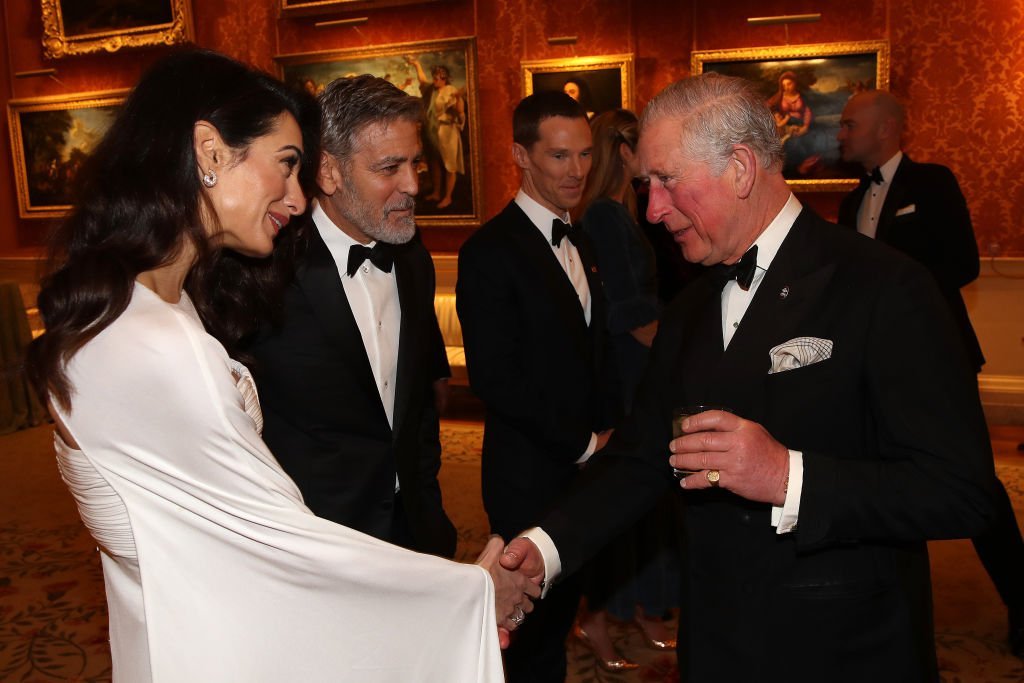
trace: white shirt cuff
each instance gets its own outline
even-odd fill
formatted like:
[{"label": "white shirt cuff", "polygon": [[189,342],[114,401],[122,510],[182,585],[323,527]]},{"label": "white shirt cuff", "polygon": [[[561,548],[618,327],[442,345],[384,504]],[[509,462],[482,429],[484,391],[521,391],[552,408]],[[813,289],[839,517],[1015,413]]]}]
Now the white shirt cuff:
[{"label": "white shirt cuff", "polygon": [[795,530],[797,525],[802,489],[803,467],[802,452],[789,450],[789,471],[787,493],[782,507],[772,506],[772,526],[776,528],[777,534],[789,533]]},{"label": "white shirt cuff", "polygon": [[596,450],[597,440],[597,433],[592,433],[586,452],[574,463],[580,465],[586,463]]},{"label": "white shirt cuff", "polygon": [[542,586],[541,600],[546,596],[555,578],[560,574],[561,568],[559,555],[554,543],[548,534],[539,527],[534,527],[523,532],[519,535],[528,539],[536,545],[542,556],[545,570],[544,579]]}]

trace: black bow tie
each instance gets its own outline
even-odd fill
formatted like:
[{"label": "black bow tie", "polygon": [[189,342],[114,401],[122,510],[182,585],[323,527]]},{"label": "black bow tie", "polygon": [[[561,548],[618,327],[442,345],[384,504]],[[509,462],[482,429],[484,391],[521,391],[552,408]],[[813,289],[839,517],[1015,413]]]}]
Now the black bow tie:
[{"label": "black bow tie", "polygon": [[579,229],[574,225],[566,223],[560,219],[557,218],[552,220],[552,234],[551,243],[553,247],[558,247],[566,235],[572,243],[576,244],[579,233]]},{"label": "black bow tie", "polygon": [[863,189],[867,189],[869,185],[873,182],[880,185],[885,181],[878,166],[875,166],[870,172],[863,175],[860,179],[860,187]]},{"label": "black bow tie", "polygon": [[723,287],[730,279],[735,279],[739,285],[744,291],[748,291],[751,285],[756,269],[756,263],[757,247],[755,244],[747,251],[739,261],[731,265],[719,264],[715,266],[716,272]]},{"label": "black bow tie", "polygon": [[378,242],[372,248],[358,244],[350,246],[347,264],[347,275],[353,276],[359,268],[367,259],[380,270],[386,273],[391,273],[394,260],[394,255],[389,244]]}]

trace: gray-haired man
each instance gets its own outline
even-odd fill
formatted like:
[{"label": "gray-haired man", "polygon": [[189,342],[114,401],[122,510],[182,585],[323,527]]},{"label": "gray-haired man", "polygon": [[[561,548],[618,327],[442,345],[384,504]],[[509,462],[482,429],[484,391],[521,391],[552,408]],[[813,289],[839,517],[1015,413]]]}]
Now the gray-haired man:
[{"label": "gray-haired man", "polygon": [[[744,81],[711,74],[673,84],[655,98],[644,113],[638,154],[652,190],[647,218],[665,223],[687,260],[715,267],[681,294],[664,317],[652,353],[650,369],[626,423],[618,427],[607,449],[548,518],[509,545],[503,564],[552,579],[575,570],[610,537],[637,518],[667,487],[682,486],[686,543],[679,641],[681,679],[696,681],[938,681],[931,620],[927,539],[975,535],[990,522],[994,474],[986,429],[970,367],[959,336],[929,273],[916,263],[864,237],[825,222],[799,204],[781,175],[781,150],[770,111]],[[672,439],[673,409],[696,404],[728,407],[696,414],[683,421],[684,436]],[[694,472],[677,483],[672,468]]]}]

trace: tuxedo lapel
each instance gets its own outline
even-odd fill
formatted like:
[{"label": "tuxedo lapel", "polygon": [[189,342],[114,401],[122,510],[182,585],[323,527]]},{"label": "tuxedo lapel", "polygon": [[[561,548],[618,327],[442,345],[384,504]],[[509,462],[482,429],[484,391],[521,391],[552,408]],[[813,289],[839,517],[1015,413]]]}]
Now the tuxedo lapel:
[{"label": "tuxedo lapel", "polygon": [[[589,333],[593,343],[595,368],[600,369],[604,363],[604,345],[601,341],[601,337],[605,330],[605,321],[607,316],[605,296],[603,289],[603,283],[589,239],[581,232],[581,238],[576,246],[586,276],[590,294],[591,310]],[[577,307],[582,311],[577,298]]]},{"label": "tuxedo lapel", "polygon": [[899,164],[892,180],[880,213],[875,238],[881,241],[885,241],[892,226],[896,211],[905,206],[909,190],[907,182],[908,167],[912,162],[905,154]]},{"label": "tuxedo lapel", "polygon": [[[582,329],[586,330],[586,318],[576,290],[551,247],[542,234],[519,207],[513,201],[506,210],[509,214],[511,231],[521,246],[526,257],[524,266],[537,276],[547,280],[544,291],[551,292],[558,304],[564,308],[567,314],[578,321]],[[589,284],[593,274],[584,261]],[[592,295],[592,314],[594,304]]]},{"label": "tuxedo lapel", "polygon": [[755,416],[761,398],[749,389],[760,387],[771,366],[770,349],[798,335],[804,320],[817,306],[834,272],[834,263],[819,252],[811,232],[815,229],[813,214],[804,210],[798,217],[767,272],[725,352],[716,381],[727,387],[744,387],[744,394],[731,396],[729,404],[742,415]]},{"label": "tuxedo lapel", "polygon": [[[309,304],[327,339],[337,348],[337,352],[350,361],[348,365],[360,393],[373,397],[380,403],[379,395],[362,338],[343,287],[336,263],[315,227],[311,225],[310,243],[305,264],[297,276],[297,280]],[[381,403],[381,417],[386,420]]]},{"label": "tuxedo lapel", "polygon": [[411,387],[413,378],[416,345],[426,343],[426,338],[416,339],[417,323],[414,299],[416,292],[416,283],[414,279],[414,268],[407,258],[408,250],[398,246],[394,265],[396,277],[401,315],[396,381],[396,392],[393,419],[393,438],[397,439],[400,426],[404,424],[411,400]]},{"label": "tuxedo lapel", "polygon": [[723,357],[723,346],[721,304],[721,291],[715,279],[706,274],[686,288],[684,295],[691,304],[693,313],[685,316],[690,323],[686,333],[678,342],[681,347],[676,355],[678,365],[672,370],[673,385],[679,393],[672,402],[676,406],[704,404],[709,405],[723,405],[727,402],[720,394],[722,387],[714,381]]},{"label": "tuxedo lapel", "polygon": [[852,229],[857,230],[858,226],[857,220],[860,207],[867,190],[867,186],[862,184],[845,196],[840,205],[838,220],[839,224]]}]

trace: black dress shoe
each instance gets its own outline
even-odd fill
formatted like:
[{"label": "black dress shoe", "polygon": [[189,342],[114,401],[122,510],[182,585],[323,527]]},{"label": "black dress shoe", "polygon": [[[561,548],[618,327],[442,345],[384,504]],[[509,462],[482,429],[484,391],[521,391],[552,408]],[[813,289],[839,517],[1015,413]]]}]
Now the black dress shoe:
[{"label": "black dress shoe", "polygon": [[1024,659],[1024,606],[1017,608],[1011,608],[1008,613],[1009,619],[1009,643],[1011,652],[1019,658]]}]

